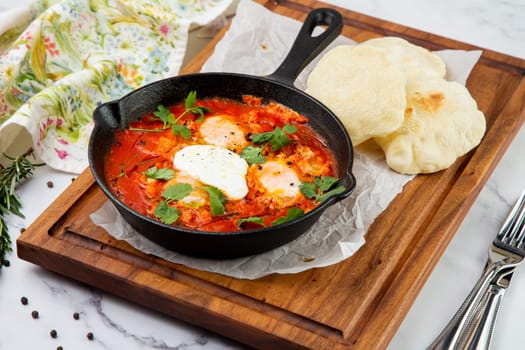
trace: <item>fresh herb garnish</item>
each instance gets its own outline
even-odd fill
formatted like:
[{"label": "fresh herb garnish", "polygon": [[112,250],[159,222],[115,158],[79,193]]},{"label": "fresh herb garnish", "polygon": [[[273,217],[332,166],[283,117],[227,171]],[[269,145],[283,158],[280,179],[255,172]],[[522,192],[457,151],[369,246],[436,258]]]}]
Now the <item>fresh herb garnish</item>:
[{"label": "fresh herb garnish", "polygon": [[[178,184],[167,186],[162,195],[165,200],[160,201],[155,210],[154,213],[157,218],[164,223],[171,224],[177,221],[179,214],[178,209],[169,205],[170,202],[183,199],[190,194],[193,188],[190,184],[184,183],[176,183]],[[224,205],[226,199],[222,192],[217,188],[213,186],[204,186],[199,187],[208,193],[210,201],[210,207],[212,216],[223,215],[225,210]]]},{"label": "fresh herb garnish", "polygon": [[277,151],[292,142],[287,134],[291,134],[296,132],[297,128],[291,124],[287,124],[282,127],[276,127],[273,131],[253,134],[250,139],[254,144],[261,145],[261,147],[253,146],[247,146],[242,150],[240,155],[250,164],[261,164],[266,162],[266,159],[263,154],[263,149],[266,144],[270,145],[272,151]]},{"label": "fresh herb garnish", "polygon": [[179,216],[179,212],[177,208],[170,206],[169,203],[175,200],[179,200],[184,198],[192,191],[192,187],[190,184],[182,183],[178,183],[178,184],[167,186],[162,195],[165,200],[160,201],[155,210],[154,215],[162,222],[167,224],[171,224],[177,221]]},{"label": "fresh herb garnish", "polygon": [[180,134],[183,138],[187,140],[191,138],[191,130],[187,127],[183,125],[177,124],[173,124],[172,127],[172,134],[176,136]]},{"label": "fresh herb garnish", "polygon": [[272,131],[268,132],[253,134],[252,137],[252,141],[256,144],[260,144],[268,142],[271,146],[272,151],[276,151],[289,144],[291,141],[287,134],[292,134],[296,132],[297,128],[291,124],[287,124],[282,127],[284,128],[277,127]]},{"label": "fresh herb garnish", "polygon": [[260,217],[248,217],[246,218],[242,218],[238,219],[237,223],[240,228],[244,223],[253,223],[258,224],[263,226],[264,224],[264,219]]},{"label": "fresh herb garnish", "polygon": [[313,183],[305,182],[300,183],[300,190],[302,194],[306,197],[310,199],[314,199],[319,202],[323,202],[330,197],[341,193],[345,191],[345,186],[339,186],[331,190],[330,190],[338,181],[338,179],[330,176],[323,176],[321,177],[315,177],[315,178]]},{"label": "fresh herb garnish", "polygon": [[24,180],[32,176],[34,168],[44,164],[34,164],[27,157],[32,153],[32,149],[24,154],[15,158],[4,155],[8,160],[12,161],[11,164],[5,167],[0,164],[0,267],[1,267],[7,253],[12,251],[11,241],[7,225],[4,218],[9,212],[24,219],[21,209],[22,205],[19,197],[15,193],[15,187]]},{"label": "fresh herb garnish", "polygon": [[160,105],[158,106],[157,107],[157,111],[153,112],[153,114],[159,118],[164,124],[163,126],[166,130],[168,127],[176,122],[174,116],[169,109],[163,106],[164,105]]},{"label": "fresh herb garnish", "polygon": [[190,91],[185,100],[185,106],[186,110],[180,115],[178,119],[184,115],[190,112],[195,115],[199,115],[199,117],[196,121],[202,121],[204,118],[204,114],[209,112],[211,111],[208,107],[200,106],[195,106],[195,105],[197,98],[197,92],[195,91]]},{"label": "fresh herb garnish", "polygon": [[190,194],[193,189],[191,185],[186,183],[176,183],[178,184],[167,186],[166,188],[162,194],[162,197],[166,199],[168,201],[180,200],[184,198],[188,195]]},{"label": "fresh herb garnish", "polygon": [[226,200],[222,192],[217,188],[213,186],[203,186],[205,187],[201,187],[208,192],[210,200],[210,204],[211,212],[212,216],[223,215],[224,213],[224,204]]},{"label": "fresh herb garnish", "polygon": [[167,201],[160,201],[156,208],[154,212],[154,215],[162,222],[167,224],[171,224],[177,221],[179,214],[178,209],[169,205]]},{"label": "fresh herb garnish", "polygon": [[174,174],[174,170],[173,170],[169,168],[160,168],[160,169],[154,166],[148,169],[143,173],[149,178],[160,180],[169,180],[173,178]]},{"label": "fresh herb garnish", "polygon": [[264,150],[260,147],[250,146],[246,146],[241,152],[240,156],[246,160],[248,164],[260,164],[265,163],[266,159],[262,154],[262,150]]},{"label": "fresh herb garnish", "polygon": [[286,215],[287,216],[281,217],[280,217],[272,222],[272,226],[278,225],[283,223],[288,222],[303,215],[304,214],[304,210],[294,207],[292,207],[287,210]]},{"label": "fresh herb garnish", "polygon": [[158,105],[156,111],[152,114],[164,123],[162,129],[153,129],[131,128],[129,129],[135,131],[158,132],[171,128],[173,133],[175,136],[180,135],[185,139],[191,139],[191,130],[184,125],[178,124],[178,121],[184,116],[189,113],[199,116],[197,120],[199,122],[203,120],[205,114],[211,111],[208,107],[202,106],[195,106],[197,95],[196,91],[190,91],[185,100],[185,109],[181,114],[176,117],[171,112],[169,109],[162,105]]}]

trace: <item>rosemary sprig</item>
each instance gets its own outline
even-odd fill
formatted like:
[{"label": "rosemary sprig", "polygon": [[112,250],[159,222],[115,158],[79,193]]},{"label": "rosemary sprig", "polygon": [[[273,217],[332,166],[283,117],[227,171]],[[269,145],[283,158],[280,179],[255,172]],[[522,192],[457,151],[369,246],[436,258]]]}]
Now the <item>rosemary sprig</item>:
[{"label": "rosemary sprig", "polygon": [[44,164],[33,164],[28,158],[32,153],[32,149],[24,154],[17,157],[10,157],[4,154],[7,159],[11,161],[11,164],[5,167],[0,164],[0,262],[4,261],[6,254],[12,251],[12,243],[9,234],[7,225],[5,221],[5,217],[9,212],[23,218],[24,216],[21,211],[22,204],[19,197],[15,193],[15,186],[31,176],[35,167]]}]

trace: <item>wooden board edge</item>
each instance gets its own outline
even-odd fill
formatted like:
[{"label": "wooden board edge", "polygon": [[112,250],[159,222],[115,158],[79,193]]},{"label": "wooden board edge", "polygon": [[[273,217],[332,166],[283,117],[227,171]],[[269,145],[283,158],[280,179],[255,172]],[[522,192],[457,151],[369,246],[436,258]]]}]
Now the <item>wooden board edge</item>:
[{"label": "wooden board edge", "polygon": [[87,188],[94,184],[95,181],[88,167],[48,206],[16,240],[16,245],[18,248],[18,243],[27,240],[31,241],[34,231],[44,231],[49,232],[54,224],[51,224],[50,216],[52,218],[61,217],[81,198]]},{"label": "wooden board edge", "polygon": [[[233,291],[222,296],[214,295],[212,301],[208,290],[202,291],[176,277],[184,272],[174,270],[172,276],[166,276],[152,271],[142,270],[138,273],[133,273],[124,277],[116,271],[132,271],[135,267],[79,245],[69,244],[65,248],[62,240],[60,247],[55,241],[61,240],[53,235],[45,237],[42,233],[38,244],[24,240],[18,241],[18,252],[23,259],[51,271],[80,282],[169,316],[209,330],[248,345],[271,350],[278,348],[295,349],[350,349],[351,345],[346,342],[337,330],[328,331],[326,325],[320,325],[317,329],[314,321],[298,318],[283,319],[272,313],[271,308],[258,309],[251,304],[261,301],[249,300],[244,296],[239,296]],[[163,288],[156,288],[145,283],[150,277],[156,279]],[[77,258],[79,256],[92,256],[93,265],[89,265]],[[155,300],[154,306],[146,300]],[[83,271],[77,275],[72,271]],[[134,290],[140,293],[130,293]],[[291,333],[297,336],[290,337]]]}]

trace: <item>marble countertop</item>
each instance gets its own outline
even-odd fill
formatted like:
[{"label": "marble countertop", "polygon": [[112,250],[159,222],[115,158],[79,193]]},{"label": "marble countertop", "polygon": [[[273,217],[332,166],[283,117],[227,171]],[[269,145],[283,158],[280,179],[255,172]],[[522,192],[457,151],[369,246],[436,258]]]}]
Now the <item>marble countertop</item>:
[{"label": "marble countertop", "polygon": [[[82,349],[244,349],[244,346],[202,329],[159,314],[45,270],[17,258],[15,252],[7,256],[10,267],[0,269],[0,350],[27,349]],[[390,350],[424,349],[435,337],[452,316],[479,276],[486,260],[487,248],[520,192],[525,188],[525,164],[522,153],[525,148],[525,130],[523,126],[472,207],[451,243],[440,260],[389,346]],[[352,0],[327,0],[327,2],[352,10],[525,59],[525,4],[520,0],[444,0],[439,2],[428,0]],[[18,193],[24,205],[25,219],[9,216],[7,222],[14,241],[21,229],[28,226],[71,182],[72,175],[57,172],[47,167],[39,167],[32,179],[19,188]],[[523,325],[525,321],[525,265],[517,269],[503,303],[494,336],[493,350],[515,348],[522,342]],[[29,2],[28,0],[4,0],[0,5],[0,11]],[[39,319],[34,319],[31,315],[33,310],[39,311]],[[53,328],[59,334],[56,339],[49,335]],[[20,300],[25,295],[29,304],[23,305]],[[88,339],[88,333],[93,333],[93,340]],[[46,186],[49,181],[54,182],[52,187]],[[464,245],[471,247],[468,251],[463,250]],[[78,312],[78,321],[72,316]]]}]

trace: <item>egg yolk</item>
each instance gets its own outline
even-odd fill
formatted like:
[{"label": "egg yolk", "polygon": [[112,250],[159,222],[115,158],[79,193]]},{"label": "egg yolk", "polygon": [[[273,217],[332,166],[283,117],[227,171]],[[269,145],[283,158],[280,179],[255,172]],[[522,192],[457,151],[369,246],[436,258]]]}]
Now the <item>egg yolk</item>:
[{"label": "egg yolk", "polygon": [[244,132],[239,128],[238,124],[231,120],[229,116],[224,115],[210,117],[205,119],[200,127],[199,131],[205,143],[230,149],[243,148],[247,143]]},{"label": "egg yolk", "polygon": [[300,181],[295,171],[283,162],[277,161],[269,161],[259,166],[257,176],[262,185],[269,194],[283,198],[292,198],[298,196]]}]

